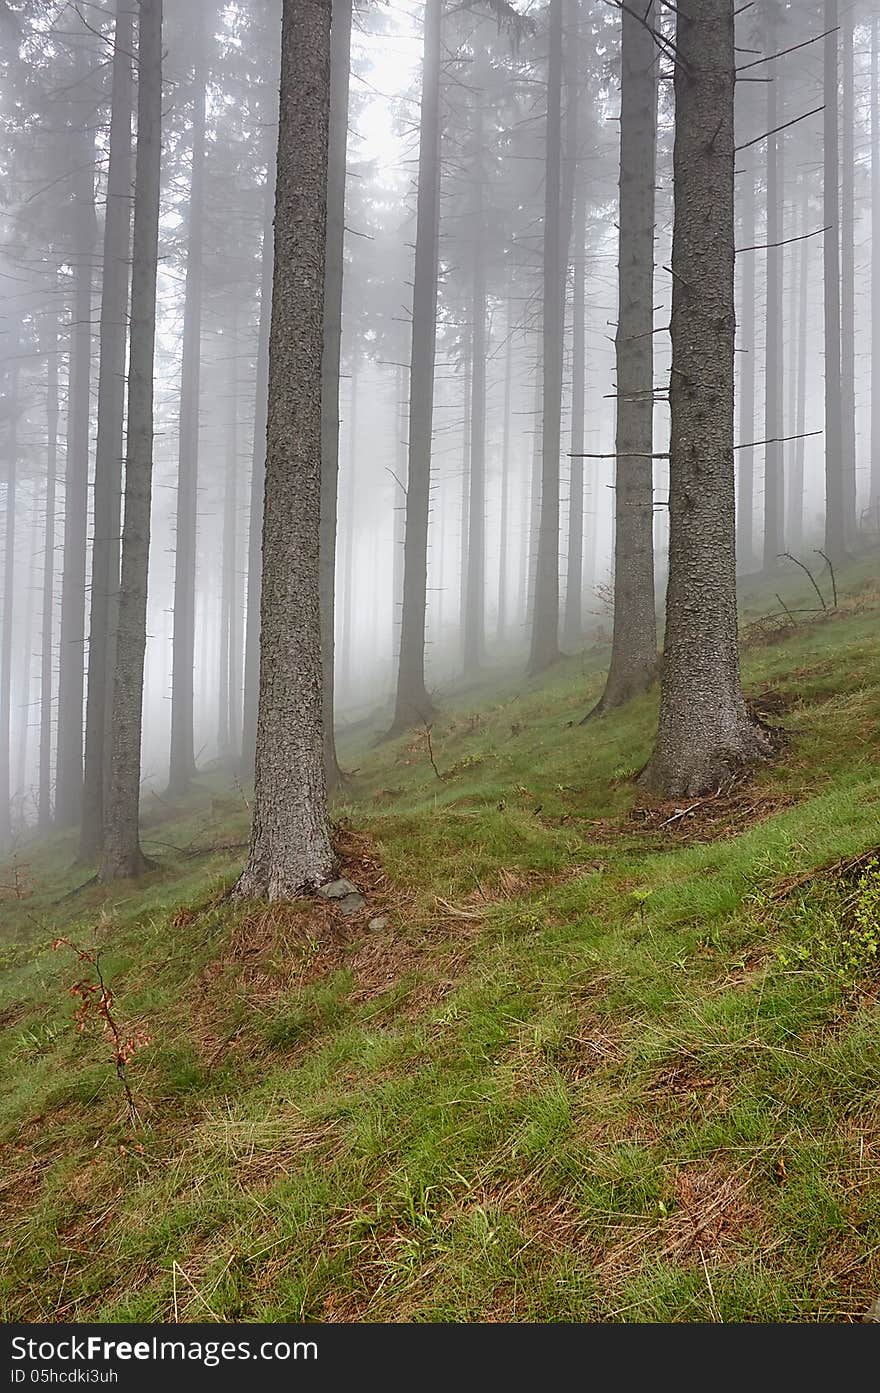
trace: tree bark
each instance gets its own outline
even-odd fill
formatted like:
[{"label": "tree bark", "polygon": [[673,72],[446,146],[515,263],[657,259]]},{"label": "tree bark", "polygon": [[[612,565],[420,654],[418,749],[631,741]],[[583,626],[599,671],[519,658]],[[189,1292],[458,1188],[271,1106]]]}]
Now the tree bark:
[{"label": "tree bark", "polygon": [[404,568],[404,587],[398,679],[392,733],[399,733],[426,718],[434,708],[425,686],[425,651],[428,531],[430,494],[438,261],[440,169],[440,85],[442,0],[426,0],[420,131],[416,245],[414,279],[410,387],[409,441]]},{"label": "tree bark", "polygon": [[788,548],[796,552],[804,540],[804,486],[807,362],[809,298],[810,241],[806,235],[809,231],[809,181],[803,177],[800,229],[803,238],[800,249],[800,263],[796,289],[798,299],[797,322],[797,369],[794,432],[797,437],[793,444],[791,460],[791,475],[787,492],[788,514]]},{"label": "tree bark", "polygon": [[[784,182],[782,167],[782,143],[785,133],[777,132],[767,137],[767,199],[766,214],[767,268],[765,388],[764,463],[763,569],[768,572],[778,567],[780,555],[784,549],[784,503],[783,446],[780,441],[785,432],[783,426],[783,297],[784,249],[777,245],[783,240],[782,193]],[[774,132],[784,119],[784,102],[780,99],[781,73],[775,73],[767,84],[766,129]],[[771,0],[766,12],[765,52],[772,55],[778,48],[775,0]]]},{"label": "tree bark", "polygon": [[45,833],[51,825],[52,809],[51,787],[52,783],[52,753],[53,645],[55,609],[55,555],[57,454],[59,410],[58,377],[58,336],[56,320],[53,313],[50,317],[51,330],[45,337],[47,360],[47,386],[46,409],[47,455],[42,591],[39,761],[38,784],[38,828]]},{"label": "tree bark", "polygon": [[141,850],[138,829],[142,719],[154,424],[153,399],[161,145],[162,85],[162,0],[139,0],[138,77],[138,110],[131,295],[127,451],[119,601],[112,709],[111,766],[104,807],[104,834],[100,878],[107,881],[139,874],[147,864]]},{"label": "tree bark", "polygon": [[327,199],[327,258],[325,278],[325,333],[322,384],[322,516],[321,549],[325,764],[328,790],[337,787],[341,779],[335,741],[335,585],[338,515],[339,435],[339,397],[344,265],[344,228],[352,15],[352,0],[335,0],[331,24],[329,157]]},{"label": "tree bark", "polygon": [[[740,338],[741,347],[739,437],[742,444],[749,447],[737,451],[737,564],[740,572],[748,571],[754,567],[754,449],[748,445],[755,439],[756,373],[756,272],[754,251],[742,254],[741,303],[742,328]],[[741,234],[743,248],[756,246],[756,205],[754,164],[748,151],[744,155],[745,162]]]},{"label": "tree bark", "polygon": [[733,437],[734,403],[734,0],[689,0],[687,20],[680,13],[676,27],[674,189],[670,484],[670,540],[666,635],[656,749],[640,780],[649,791],[670,798],[698,796],[714,789],[750,759],[769,751],[768,738],[749,716],[741,689],[737,643]]},{"label": "tree bark", "polygon": [[[617,390],[614,603],[614,618],[611,663],[605,690],[594,715],[619,707],[652,685],[657,669],[657,645],[653,539],[653,297],[657,95],[655,43],[650,32],[632,13],[622,13],[622,56],[619,245],[619,310],[616,340]],[[650,24],[655,10],[652,3],[645,17]]]},{"label": "tree bark", "polygon": [[221,758],[233,763],[237,760],[238,724],[236,712],[238,700],[238,646],[236,565],[238,500],[237,493],[238,450],[238,398],[237,327],[234,323],[230,334],[227,397],[228,417],[226,429],[226,464],[223,497],[223,522],[222,535],[220,653],[218,679],[218,751]]},{"label": "tree bark", "polygon": [[13,336],[11,351],[12,362],[8,370],[9,431],[7,442],[6,490],[4,503],[5,521],[2,622],[0,626],[0,853],[7,850],[12,837],[10,760],[11,754],[11,712],[13,635],[14,627],[16,518],[18,475],[18,416],[20,409],[18,398],[19,371],[17,334]]},{"label": "tree bark", "polygon": [[482,666],[485,656],[485,623],[486,379],[487,336],[486,239],[482,158],[483,126],[480,105],[483,93],[475,92],[473,247],[471,366],[467,565],[463,644],[464,672],[470,677]]},{"label": "tree bark", "polygon": [[842,96],[841,229],[841,458],[845,540],[849,543],[855,542],[858,530],[857,519],[855,400],[855,110],[854,87],[854,6],[845,5],[842,28],[843,52]]},{"label": "tree bark", "polygon": [[509,539],[510,483],[510,427],[512,372],[513,319],[510,300],[508,298],[505,328],[506,332],[501,457],[501,491],[497,634],[498,644],[504,644],[507,634],[510,557]]},{"label": "tree bark", "polygon": [[872,24],[871,75],[871,238],[872,351],[871,366],[871,444],[870,507],[873,527],[880,530],[880,16],[875,15]]},{"label": "tree bark", "polygon": [[564,641],[570,645],[578,645],[583,635],[584,552],[584,462],[586,359],[585,314],[586,277],[585,228],[586,199],[583,175],[575,169],[575,195],[573,219],[574,263],[572,322],[572,379],[570,444],[571,456],[566,589],[563,627]]},{"label": "tree bark", "polygon": [[549,15],[548,98],[545,153],[545,196],[543,250],[543,380],[542,413],[543,421],[540,514],[534,607],[528,668],[533,675],[544,671],[559,658],[559,479],[560,475],[564,272],[565,258],[563,254],[561,228],[561,97],[562,75],[562,0],[550,0]]},{"label": "tree bark", "polygon": [[100,849],[103,831],[103,802],[109,762],[111,697],[118,601],[125,369],[129,290],[132,156],[131,142],[133,17],[126,0],[117,0],[114,34],[109,161],[103,245],[93,539],[86,714],[84,784],[79,849],[80,860],[94,860]]},{"label": "tree bark", "polygon": [[[84,127],[76,133],[71,154],[74,162],[73,254],[73,290],[67,420],[67,452],[64,495],[64,533],[57,735],[58,739],[55,812],[56,822],[65,827],[76,823],[81,813],[83,781],[83,707],[85,660],[85,621],[91,362],[92,264],[96,234],[94,195],[94,135]],[[78,82],[85,82],[88,74],[86,52],[82,49],[78,64]]]},{"label": "tree bark", "polygon": [[193,706],[194,682],[195,605],[200,388],[206,126],[206,40],[203,4],[196,5],[196,60],[193,84],[192,149],[187,242],[180,403],[173,618],[171,721],[169,792],[179,796],[185,794],[195,773]]},{"label": "tree bark", "polygon": [[846,555],[845,507],[842,462],[843,439],[842,428],[840,236],[840,196],[838,90],[838,50],[839,0],[825,0],[824,28],[828,32],[824,41],[824,224],[828,229],[824,236],[825,444],[825,551],[836,561]]},{"label": "tree bark", "polygon": [[334,870],[327,810],[322,721],[323,705],[320,581],[321,457],[321,404],[330,95],[330,5],[327,0],[283,0],[281,93],[277,180],[262,575],[260,683],[253,824],[248,860],[235,892],[240,896],[286,899],[326,882]]}]

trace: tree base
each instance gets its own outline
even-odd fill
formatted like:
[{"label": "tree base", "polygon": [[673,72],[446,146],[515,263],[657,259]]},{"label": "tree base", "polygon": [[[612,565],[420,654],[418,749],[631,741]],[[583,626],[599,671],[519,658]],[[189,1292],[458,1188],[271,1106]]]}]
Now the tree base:
[{"label": "tree base", "polygon": [[581,721],[580,725],[585,725],[592,721],[626,705],[631,701],[650,690],[656,681],[659,667],[659,660],[655,659],[652,663],[638,670],[618,676],[610,672],[605,689],[598,703]]},{"label": "tree base", "polygon": [[703,797],[716,792],[749,765],[770,760],[781,744],[780,733],[756,720],[744,718],[732,729],[701,738],[692,726],[684,723],[664,740],[662,750],[658,747],[638,778],[638,785],[651,795],[670,800]]}]

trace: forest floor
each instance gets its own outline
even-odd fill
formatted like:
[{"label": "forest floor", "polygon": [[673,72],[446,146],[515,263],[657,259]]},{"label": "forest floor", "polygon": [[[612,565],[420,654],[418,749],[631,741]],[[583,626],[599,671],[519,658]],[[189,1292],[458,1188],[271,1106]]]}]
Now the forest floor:
[{"label": "forest floor", "polygon": [[[428,735],[346,752],[358,767],[335,810],[339,852],[368,905],[352,919],[322,902],[250,908],[224,899],[243,858],[249,808],[231,778],[205,777],[185,805],[145,799],[145,846],[157,865],[144,881],[107,893],[74,864],[70,837],[24,845],[0,872],[2,1318],[7,1321],[859,1321],[880,1289],[880,560],[876,552],[843,575],[838,611],[765,622],[778,589],[792,611],[810,604],[811,588],[788,575],[745,597],[744,662],[747,693],[789,736],[778,762],[693,805],[659,805],[643,798],[631,778],[650,753],[657,694],[597,723],[577,724],[601,689],[605,648],[565,661],[542,681],[500,676],[450,702]],[[138,1120],[132,1120],[95,1001],[96,970],[58,937],[99,956]]]}]

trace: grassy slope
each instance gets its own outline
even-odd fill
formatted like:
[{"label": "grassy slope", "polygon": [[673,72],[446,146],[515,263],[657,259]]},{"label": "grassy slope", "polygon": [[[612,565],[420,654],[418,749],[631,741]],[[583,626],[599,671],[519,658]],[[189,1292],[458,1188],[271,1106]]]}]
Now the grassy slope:
[{"label": "grassy slope", "polygon": [[[0,1314],[6,1319],[832,1321],[858,1318],[880,1288],[880,1033],[869,949],[844,972],[827,941],[852,910],[852,892],[822,879],[783,899],[772,894],[787,879],[880,843],[880,596],[872,562],[852,572],[842,616],[745,653],[748,690],[770,694],[792,739],[778,766],[684,818],[671,809],[641,813],[629,775],[649,754],[656,697],[585,729],[574,723],[600,688],[602,652],[566,662],[542,684],[507,679],[458,702],[431,733],[440,780],[428,763],[423,736],[364,752],[339,814],[349,871],[390,924],[377,932],[309,904],[250,910],[222,900],[241,859],[248,812],[232,789],[208,785],[182,809],[152,802],[146,836],[159,865],[146,881],[108,897],[71,866],[70,841],[22,849],[4,878],[0,1034],[3,1235]],[[57,934],[97,947],[124,1031],[151,1035],[128,1069],[142,1124],[133,1128],[98,1025],[76,1032],[69,988],[85,970],[68,949],[50,947]]]}]

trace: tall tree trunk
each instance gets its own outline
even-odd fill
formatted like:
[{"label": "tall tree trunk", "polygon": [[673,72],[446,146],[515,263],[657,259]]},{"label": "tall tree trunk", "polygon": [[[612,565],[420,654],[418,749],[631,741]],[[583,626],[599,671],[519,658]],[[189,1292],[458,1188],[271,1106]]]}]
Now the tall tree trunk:
[{"label": "tall tree trunk", "polygon": [[583,634],[584,550],[584,452],[586,350],[585,329],[585,294],[586,280],[585,225],[586,201],[583,175],[578,168],[575,172],[575,197],[573,221],[574,253],[572,352],[572,381],[570,443],[571,456],[566,589],[563,630],[565,642],[570,645],[578,644]]},{"label": "tall tree trunk", "polygon": [[472,326],[470,353],[471,364],[468,534],[463,649],[465,674],[471,675],[481,667],[485,656],[485,605],[486,411],[487,303],[486,276],[486,237],[484,199],[484,172],[482,166],[483,125],[480,104],[483,94],[478,91],[473,95],[476,104],[474,138],[476,166],[474,188],[473,237]]},{"label": "tall tree trunk", "polygon": [[324,312],[325,318],[322,387],[322,512],[321,553],[325,763],[328,788],[333,790],[341,780],[335,741],[335,585],[338,512],[339,438],[339,394],[343,299],[344,227],[352,16],[352,0],[337,0],[332,9],[331,36],[331,69],[329,151],[327,198],[327,241]]},{"label": "tall tree trunk", "polygon": [[409,442],[404,569],[404,587],[398,679],[392,732],[401,732],[428,716],[433,708],[425,684],[425,649],[428,533],[431,465],[438,261],[440,169],[440,85],[442,0],[426,0],[420,127],[419,163],[410,384]]},{"label": "tall tree trunk", "polygon": [[468,566],[471,438],[472,364],[472,329],[468,328],[464,332],[463,355],[463,374],[462,459],[460,477],[460,563],[458,569],[459,629],[459,639],[464,640]]},{"label": "tall tree trunk", "polygon": [[276,165],[276,141],[274,130],[268,153],[264,201],[260,304],[256,369],[253,453],[249,513],[242,753],[242,771],[250,779],[254,774],[259,691],[262,524],[267,440],[268,380],[269,345],[274,251],[274,221]]},{"label": "tall tree trunk", "polygon": [[501,489],[497,637],[499,643],[504,643],[507,634],[510,557],[509,519],[510,505],[510,418],[511,407],[513,327],[512,323],[511,302],[507,300],[506,331],[501,458]]},{"label": "tall tree trunk", "polygon": [[[782,196],[784,181],[782,166],[782,131],[767,136],[767,208],[766,212],[767,270],[765,391],[764,456],[765,463],[763,537],[763,568],[768,571],[777,568],[784,545],[784,480],[783,469],[784,447],[779,441],[785,433],[783,427],[783,248],[778,245],[783,239]],[[784,118],[784,104],[780,97],[781,74],[776,73],[767,84],[766,128],[775,132]],[[777,48],[776,0],[772,0],[767,9],[765,52],[774,53]]]},{"label": "tall tree trunk", "polygon": [[875,529],[880,529],[880,16],[875,15],[872,24],[871,77],[871,285],[872,307],[871,408],[871,448],[870,503],[872,524]]},{"label": "tall tree trunk", "polygon": [[839,0],[825,0],[824,81],[824,224],[827,229],[824,238],[825,441],[825,551],[834,559],[841,559],[846,553],[845,505],[842,463],[841,345],[840,222],[840,194],[838,92],[838,52]]},{"label": "tall tree trunk", "polygon": [[99,853],[103,831],[103,806],[109,761],[112,684],[118,599],[125,372],[129,287],[132,157],[131,128],[133,92],[132,60],[133,16],[126,0],[117,0],[114,35],[109,162],[103,247],[93,539],[86,714],[84,787],[79,849],[80,859],[91,860]]},{"label": "tall tree trunk", "polygon": [[841,265],[841,456],[843,479],[844,535],[847,542],[855,541],[858,529],[857,518],[855,407],[855,175],[854,28],[854,6],[848,3],[844,10],[842,30],[843,46],[842,116]]},{"label": "tall tree trunk", "polygon": [[[739,571],[746,572],[754,567],[754,449],[750,443],[755,440],[756,390],[756,283],[755,253],[750,251],[741,256],[741,348],[739,438],[743,447],[737,453],[737,562]],[[755,170],[751,152],[745,152],[743,200],[741,228],[743,248],[756,246],[756,211]]]},{"label": "tall tree trunk", "polygon": [[253,826],[248,861],[237,887],[237,895],[284,899],[325,882],[334,870],[334,859],[329,838],[322,723],[323,704],[319,542],[321,506],[321,364],[324,330],[324,290],[330,94],[330,7],[325,0],[283,0],[282,63],[270,362],[261,613],[261,658]]},{"label": "tall tree trunk", "polygon": [[193,85],[192,148],[187,241],[180,404],[173,621],[171,723],[169,793],[184,795],[195,773],[193,710],[198,473],[203,259],[206,122],[206,39],[202,6],[197,8],[196,61]]},{"label": "tall tree trunk", "polygon": [[560,472],[564,275],[567,247],[563,255],[561,228],[561,102],[562,73],[562,0],[550,0],[549,17],[548,97],[545,155],[545,197],[543,243],[543,417],[540,518],[529,668],[534,675],[545,670],[559,658],[559,480]]},{"label": "tall tree trunk", "polygon": [[403,568],[404,556],[407,450],[404,435],[404,422],[407,409],[406,370],[401,364],[396,373],[395,413],[396,444],[396,469],[394,514],[393,519],[392,638],[391,648],[393,664],[399,657],[400,626],[403,589]]},{"label": "tall tree trunk", "polygon": [[46,421],[47,457],[42,589],[39,765],[38,782],[38,827],[45,832],[51,823],[53,664],[54,619],[57,452],[59,412],[58,387],[58,336],[56,316],[50,314],[51,331],[46,335],[47,371]]},{"label": "tall tree trunk", "polygon": [[697,796],[713,789],[748,759],[765,752],[767,740],[749,715],[741,690],[737,641],[733,440],[734,400],[734,0],[689,0],[687,20],[680,15],[676,26],[674,188],[670,484],[670,542],[666,634],[657,743],[641,781],[652,792],[670,798]]},{"label": "tall tree trunk", "polygon": [[[65,477],[64,532],[58,712],[58,741],[55,814],[57,822],[64,827],[76,823],[81,813],[83,778],[83,706],[85,650],[85,619],[91,360],[92,266],[96,234],[94,195],[94,135],[84,127],[73,140],[74,182],[73,293],[67,423],[67,453]],[[83,83],[88,76],[87,55],[83,49],[78,62],[78,80]]]},{"label": "tall tree trunk", "polygon": [[[796,435],[791,456],[791,474],[787,496],[788,547],[796,552],[804,540],[804,486],[807,360],[809,301],[810,242],[808,238],[810,201],[808,180],[803,178],[800,230],[803,239],[800,248],[800,263],[796,286],[798,300],[797,321],[797,363],[796,394],[793,431]],[[793,316],[791,326],[794,333],[795,321]],[[791,360],[794,364],[794,349]]]},{"label": "tall tree trunk", "polygon": [[146,865],[138,835],[140,768],[153,453],[153,398],[161,147],[162,86],[162,0],[139,0],[138,77],[138,107],[131,295],[127,449],[119,599],[112,710],[112,742],[110,775],[105,795],[103,853],[99,877],[105,881],[137,875]]},{"label": "tall tree trunk", "polygon": [[[619,310],[616,340],[617,408],[615,517],[614,618],[611,662],[606,687],[594,714],[618,707],[652,685],[657,665],[657,646],[653,540],[653,299],[657,94],[655,41],[649,31],[632,12],[622,14],[622,57],[619,239]],[[650,24],[654,9],[652,3],[645,17]]]},{"label": "tall tree trunk", "polygon": [[347,698],[351,695],[351,674],[354,646],[354,605],[355,569],[354,562],[357,533],[358,490],[357,465],[359,447],[358,428],[358,361],[356,356],[352,362],[350,385],[350,416],[348,434],[347,496],[343,520],[345,535],[342,584],[341,647],[340,679]]},{"label": "tall tree trunk", "polygon": [[18,467],[18,417],[20,409],[18,398],[19,375],[17,334],[13,333],[8,381],[9,422],[7,444],[6,490],[4,503],[5,519],[2,620],[0,624],[0,853],[8,848],[12,833],[11,804],[11,711],[15,584],[15,556]]},{"label": "tall tree trunk", "polygon": [[221,575],[221,602],[220,649],[218,680],[218,751],[221,757],[234,761],[236,743],[234,710],[237,694],[235,685],[236,607],[236,563],[238,439],[238,399],[237,326],[233,324],[230,342],[226,437],[226,465],[224,482]]}]

